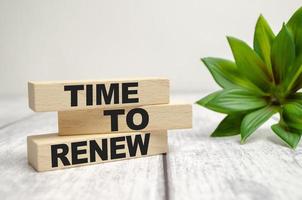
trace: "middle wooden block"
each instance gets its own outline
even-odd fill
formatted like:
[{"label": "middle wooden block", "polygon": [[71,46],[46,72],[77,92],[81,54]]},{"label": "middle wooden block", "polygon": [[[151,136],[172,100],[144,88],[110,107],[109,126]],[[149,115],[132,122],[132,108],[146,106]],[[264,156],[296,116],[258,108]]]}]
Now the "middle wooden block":
[{"label": "middle wooden block", "polygon": [[118,132],[141,131],[156,130],[177,129],[192,128],[192,105],[188,104],[165,104],[161,105],[154,105],[137,107],[133,107],[109,109],[96,109],[72,111],[58,111],[58,119],[59,135],[69,135],[92,134],[99,134],[111,132],[112,133]]}]

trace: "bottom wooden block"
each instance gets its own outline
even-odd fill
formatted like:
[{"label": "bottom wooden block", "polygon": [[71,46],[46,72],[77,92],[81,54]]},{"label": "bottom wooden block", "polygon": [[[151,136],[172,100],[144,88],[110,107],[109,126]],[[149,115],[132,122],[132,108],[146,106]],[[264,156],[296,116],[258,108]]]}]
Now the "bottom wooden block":
[{"label": "bottom wooden block", "polygon": [[59,136],[56,134],[51,134],[28,136],[27,140],[28,162],[38,171],[43,171],[60,169],[93,164],[140,157],[166,153],[168,149],[167,138],[167,131],[161,131],[141,132],[106,134],[88,135],[66,136]]}]

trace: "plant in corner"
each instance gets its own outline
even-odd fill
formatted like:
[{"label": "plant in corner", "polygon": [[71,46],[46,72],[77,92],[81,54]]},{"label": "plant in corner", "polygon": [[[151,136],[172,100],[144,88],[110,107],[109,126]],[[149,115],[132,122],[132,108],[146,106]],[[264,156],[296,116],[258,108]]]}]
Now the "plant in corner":
[{"label": "plant in corner", "polygon": [[275,35],[267,22],[261,14],[256,24],[254,36],[253,49],[244,42],[233,37],[227,37],[230,46],[234,57],[235,62],[228,60],[219,58],[207,57],[202,59],[215,80],[223,89],[213,93],[196,102],[198,104],[214,111],[226,114],[228,115],[221,122],[211,136],[216,137],[229,136],[241,134],[241,143],[244,143],[250,135],[273,115],[276,113],[280,113],[280,121],[271,127],[274,132],[287,144],[293,149],[298,145],[302,132],[302,92],[298,92],[302,87],[302,7],[293,14],[287,23],[284,23],[279,33]]}]

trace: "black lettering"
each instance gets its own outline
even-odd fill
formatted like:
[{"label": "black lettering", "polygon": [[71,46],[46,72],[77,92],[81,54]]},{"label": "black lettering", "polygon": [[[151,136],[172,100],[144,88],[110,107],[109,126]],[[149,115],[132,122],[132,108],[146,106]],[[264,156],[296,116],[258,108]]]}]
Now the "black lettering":
[{"label": "black lettering", "polygon": [[91,85],[86,85],[86,105],[89,106],[93,105],[93,85],[89,84]]},{"label": "black lettering", "polygon": [[81,142],[77,142],[71,143],[72,153],[72,162],[73,166],[75,164],[79,164],[86,163],[88,162],[88,158],[78,158],[78,156],[82,154],[86,154],[87,153],[86,149],[78,149],[78,147],[85,146],[87,146],[87,141],[83,141]]},{"label": "black lettering", "polygon": [[78,106],[78,90],[84,90],[84,85],[66,85],[68,86],[64,86],[64,91],[70,91],[71,93],[71,105],[72,107],[77,106]]},{"label": "black lettering", "polygon": [[102,96],[103,96],[105,104],[111,104],[112,97],[114,96],[114,104],[118,104],[119,102],[119,87],[118,83],[112,83],[109,88],[109,92],[107,92],[105,85],[106,84],[97,84],[96,87],[97,95],[96,104],[98,105],[102,105]]},{"label": "black lettering", "polygon": [[100,148],[98,144],[95,140],[91,140],[90,143],[90,162],[95,162],[96,160],[96,151],[98,155],[102,160],[108,160],[108,152],[107,143],[107,139],[102,139],[102,148]]},{"label": "black lettering", "polygon": [[132,142],[132,138],[129,134],[129,136],[126,136],[127,143],[129,151],[130,157],[136,156],[137,150],[138,145],[141,153],[141,155],[146,155],[148,151],[149,142],[150,138],[150,133],[146,133],[145,136],[144,142],[143,143],[141,135],[135,135],[134,142]]},{"label": "black lettering", "polygon": [[123,144],[117,145],[117,142],[125,141],[125,137],[115,137],[117,138],[112,138],[110,139],[111,155],[111,159],[117,159],[124,158],[126,157],[126,153],[117,153],[117,150],[124,149],[125,149],[125,145]]},{"label": "black lettering", "polygon": [[122,83],[122,103],[138,103],[139,101],[139,99],[137,98],[129,98],[129,95],[132,94],[136,94],[138,93],[137,89],[133,89],[131,90],[128,88],[133,87],[138,87],[138,82],[130,82],[128,83]]},{"label": "black lettering", "polygon": [[[131,110],[127,113],[126,119],[128,127],[132,129],[133,130],[139,130],[143,129],[148,125],[149,121],[149,116],[146,110],[145,110],[141,108],[135,108]],[[138,113],[139,114],[140,114],[142,119],[140,124],[136,125],[134,122],[134,115]]]},{"label": "black lettering", "polygon": [[[58,159],[60,159],[64,166],[67,166],[71,164],[66,156],[68,154],[69,148],[68,150],[68,145],[64,144],[58,144],[54,145],[51,145],[51,153],[52,167],[58,167]],[[61,149],[61,153],[58,152],[59,149]]]},{"label": "black lettering", "polygon": [[125,113],[125,110],[123,109],[117,109],[113,110],[104,110],[104,116],[109,115],[111,116],[111,131],[118,131],[118,115],[121,115]]}]

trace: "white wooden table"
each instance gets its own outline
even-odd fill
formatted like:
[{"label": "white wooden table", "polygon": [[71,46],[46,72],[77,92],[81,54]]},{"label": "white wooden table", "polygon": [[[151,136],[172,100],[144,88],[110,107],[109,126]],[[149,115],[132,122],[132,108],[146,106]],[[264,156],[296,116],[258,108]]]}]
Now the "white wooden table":
[{"label": "white wooden table", "polygon": [[[108,163],[41,173],[37,173],[27,164],[26,145],[26,135],[57,132],[56,113],[32,113],[27,106],[27,101],[25,97],[0,97],[0,199],[112,199],[235,199],[263,199],[267,200],[274,199],[302,199],[302,150],[301,145],[294,151],[284,146],[272,132],[269,127],[276,122],[276,118],[272,120],[251,137],[247,144],[239,145],[239,137],[233,137],[221,139],[210,138],[209,135],[217,125],[223,116],[194,105],[193,110],[193,130],[169,131],[169,154]],[[203,95],[189,94],[175,95],[175,98],[193,102]]]}]

